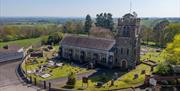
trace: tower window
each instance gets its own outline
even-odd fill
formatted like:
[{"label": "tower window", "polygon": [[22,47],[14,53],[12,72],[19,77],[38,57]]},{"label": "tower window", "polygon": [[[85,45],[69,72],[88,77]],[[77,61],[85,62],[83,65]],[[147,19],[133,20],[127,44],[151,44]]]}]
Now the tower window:
[{"label": "tower window", "polygon": [[123,54],[123,48],[121,48],[121,54]]},{"label": "tower window", "polygon": [[127,55],[129,55],[129,49],[127,49]]},{"label": "tower window", "polygon": [[125,26],[123,30],[123,37],[130,37],[130,32],[129,34],[130,28],[127,26]]}]

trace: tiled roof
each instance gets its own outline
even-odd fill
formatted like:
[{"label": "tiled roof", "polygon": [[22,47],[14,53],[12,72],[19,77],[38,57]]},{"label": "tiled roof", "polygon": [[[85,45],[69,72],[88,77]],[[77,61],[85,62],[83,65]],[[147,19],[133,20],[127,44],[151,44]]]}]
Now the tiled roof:
[{"label": "tiled roof", "polygon": [[71,35],[67,35],[67,37],[66,35],[60,43],[62,45],[66,45],[78,47],[87,48],[93,49],[106,50],[106,51],[111,49],[114,45],[115,44],[115,40],[100,38],[91,37],[85,36]]}]

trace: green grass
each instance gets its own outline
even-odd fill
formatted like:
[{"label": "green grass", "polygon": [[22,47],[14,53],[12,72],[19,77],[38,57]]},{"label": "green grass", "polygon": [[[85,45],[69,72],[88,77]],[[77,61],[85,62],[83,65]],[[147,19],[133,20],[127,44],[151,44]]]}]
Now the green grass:
[{"label": "green grass", "polygon": [[[146,65],[142,64],[139,65],[135,68],[137,69],[131,70],[131,71],[127,73],[127,72],[124,73],[122,72],[123,75],[120,76],[118,80],[115,81],[114,86],[110,86],[111,82],[110,81],[111,78],[112,80],[112,75],[114,74],[113,70],[112,70],[108,72],[110,74],[106,74],[106,75],[109,80],[109,81],[108,81],[103,85],[104,86],[100,88],[96,88],[95,86],[99,79],[101,79],[101,76],[103,75],[97,75],[93,77],[89,78],[89,87],[82,87],[82,80],[79,80],[77,81],[74,89],[78,89],[91,90],[108,90],[120,88],[134,87],[138,85],[143,84],[145,79],[145,74],[141,74],[142,69],[143,70],[146,70],[146,74],[151,74],[150,69],[150,67]],[[152,47],[148,47],[142,46],[142,48],[144,48],[148,49],[149,52],[144,55],[141,56],[141,60],[144,60],[148,58],[148,59],[153,60],[159,63],[159,62],[164,61],[164,55],[165,55],[163,51],[161,52],[156,52],[156,50],[157,48]],[[138,74],[140,76],[136,79],[132,79],[134,78],[134,74]]]},{"label": "green grass", "polygon": [[[140,65],[139,65],[135,68],[137,69],[132,70],[129,72],[120,76],[119,79],[114,82],[114,86],[110,86],[111,82],[110,80],[106,82],[103,86],[104,87],[99,88],[95,87],[96,83],[94,80],[96,79],[97,80],[101,78],[101,75],[91,78],[89,78],[88,85],[88,87],[84,86],[86,87],[82,87],[82,80],[79,80],[77,81],[74,89],[78,89],[91,90],[109,90],[113,89],[122,88],[132,87],[136,86],[140,84],[143,84],[145,78],[145,74],[141,74],[142,69],[143,70],[146,70],[146,74],[151,74],[150,71],[150,67],[146,65],[142,64]],[[134,79],[134,74],[138,74],[140,76],[136,79]],[[110,77],[108,74],[105,76]],[[110,74],[112,75],[111,71]]]},{"label": "green grass", "polygon": [[1,48],[5,45],[18,45],[22,47],[27,47],[31,45],[37,44],[41,42],[41,38],[32,38],[30,39],[26,39],[13,41],[5,42],[0,42],[0,48]]},{"label": "green grass", "polygon": [[[77,73],[78,71],[78,75],[80,73],[88,72],[88,70],[78,67],[72,66],[68,64],[64,64],[64,66],[62,67],[52,67],[48,68],[43,72],[48,73],[51,69],[52,71],[51,76],[47,78],[43,78],[34,74],[29,75],[31,74],[27,75],[37,79],[37,81],[47,80],[59,78],[63,77],[67,77],[70,72],[74,72]],[[38,68],[38,65],[46,64],[48,62],[45,62],[41,64],[42,63],[40,63],[32,65],[25,66],[28,68],[26,69],[28,70],[33,70]],[[24,71],[25,69],[25,68],[24,66]]]},{"label": "green grass", "polygon": [[147,59],[152,60],[157,62],[161,62],[165,60],[165,53],[163,49],[161,52],[157,52],[156,49],[158,48],[148,47],[142,46],[142,48],[146,48],[148,51],[145,55],[141,55],[141,59],[139,60],[143,61]]},{"label": "green grass", "polygon": [[[67,77],[70,72],[73,72],[78,74],[88,72],[92,70],[88,70],[84,68],[81,68],[77,66],[73,66],[68,63],[64,63],[64,66],[60,67],[49,67],[44,71],[42,72],[48,73],[51,69],[52,71],[51,76],[47,78],[43,78],[35,74],[31,74],[27,75],[37,79],[38,82],[44,80],[57,79],[55,78]],[[57,52],[58,48],[58,46],[54,46],[54,50],[52,50],[48,52],[44,52],[45,57],[35,58],[29,59],[26,61],[26,65],[24,61],[21,66],[24,71],[34,70],[39,69],[38,66],[46,64],[48,64],[47,58],[51,59],[52,58],[52,54],[55,52]],[[32,64],[32,61],[36,59],[37,61],[37,63]]]}]

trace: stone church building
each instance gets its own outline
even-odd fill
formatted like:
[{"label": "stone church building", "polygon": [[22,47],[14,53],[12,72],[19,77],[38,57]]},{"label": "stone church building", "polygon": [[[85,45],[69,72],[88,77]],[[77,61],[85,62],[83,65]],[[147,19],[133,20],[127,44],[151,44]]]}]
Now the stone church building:
[{"label": "stone church building", "polygon": [[76,61],[87,63],[91,63],[98,64],[109,67],[109,68],[118,67],[123,68],[121,69],[134,68],[139,61],[140,59],[140,35],[139,37],[140,31],[140,19],[136,16],[129,13],[129,14],[124,15],[123,17],[118,19],[117,33],[113,39],[98,38],[89,36],[88,36],[68,35],[64,37],[60,43],[61,47],[60,48],[60,54],[63,58]]}]

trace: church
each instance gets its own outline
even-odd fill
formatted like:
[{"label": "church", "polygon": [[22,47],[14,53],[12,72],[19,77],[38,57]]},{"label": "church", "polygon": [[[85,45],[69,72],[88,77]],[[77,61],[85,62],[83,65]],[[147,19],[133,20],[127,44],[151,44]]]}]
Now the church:
[{"label": "church", "polygon": [[124,69],[130,69],[135,68],[135,66],[139,63],[140,59],[140,18],[137,18],[137,16],[129,13],[118,19],[118,24],[116,30],[117,28],[117,33],[114,37],[114,39],[97,38],[95,37],[89,36],[71,35],[67,35],[61,40],[60,45],[60,55],[61,57],[69,60],[78,61],[82,63],[90,63],[102,65],[107,67],[110,68],[118,67]]}]

